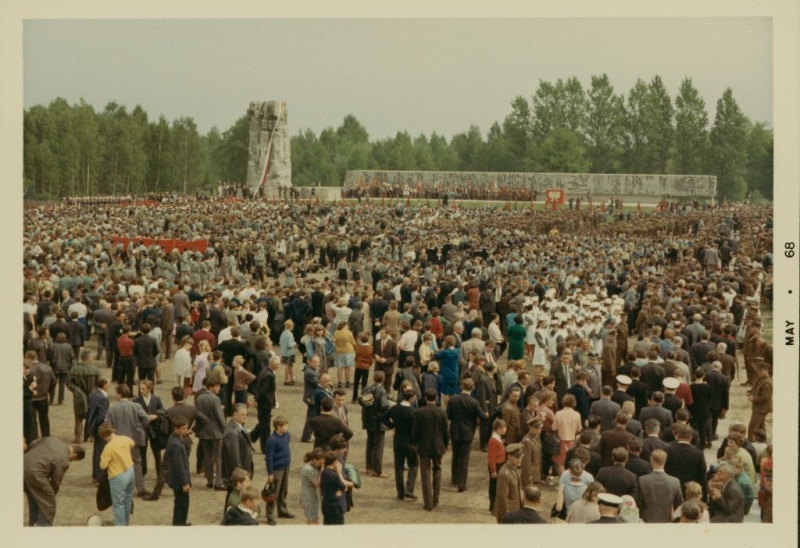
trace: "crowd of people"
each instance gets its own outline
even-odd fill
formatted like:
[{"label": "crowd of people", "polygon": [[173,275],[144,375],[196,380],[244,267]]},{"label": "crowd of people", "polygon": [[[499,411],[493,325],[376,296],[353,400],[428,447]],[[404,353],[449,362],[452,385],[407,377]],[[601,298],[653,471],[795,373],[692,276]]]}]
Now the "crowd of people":
[{"label": "crowd of people", "polygon": [[[115,525],[127,525],[134,494],[153,502],[167,484],[174,493],[173,525],[187,525],[192,478],[191,436],[199,440],[196,466],[210,488],[227,492],[223,525],[258,524],[260,499],[267,501],[266,523],[293,516],[286,505],[288,478],[293,473],[288,422],[303,423],[300,443],[311,443],[300,472],[302,509],[306,523],[343,524],[361,475],[384,478],[384,433],[393,430],[392,455],[397,500],[417,500],[418,473],[423,510],[434,512],[440,501],[443,455],[452,448],[450,479],[460,492],[467,489],[472,445],[485,452],[489,482],[486,507],[500,523],[706,522],[741,522],[757,498],[763,521],[771,521],[772,447],[766,420],[772,409],[772,346],[762,336],[762,309],[771,309],[772,257],[771,209],[749,205],[617,215],[601,210],[513,211],[459,208],[343,206],[209,199],[141,205],[107,203],[90,209],[76,202],[26,207],[24,233],[24,469],[29,525],[53,525],[58,489],[71,461],[84,458],[83,443],[92,438],[92,478],[113,509]],[[65,402],[65,390],[74,394],[74,443],[63,443],[50,432],[49,407]],[[732,422],[728,432],[717,432],[718,423],[733,406],[731,386],[737,382],[749,389],[750,423]],[[366,464],[360,472],[347,446],[355,434],[347,417],[347,403],[359,410],[366,437]],[[111,237],[208,241],[204,252],[112,243]],[[302,381],[305,416],[286,416],[278,405],[278,395]],[[269,483],[261,493],[251,485],[256,447],[265,455]],[[144,486],[150,446],[157,478],[152,491]],[[716,463],[708,466],[703,452],[723,436]],[[153,391],[162,383],[173,384],[169,408]],[[558,492],[553,508],[539,508],[545,488]],[[258,424],[251,432],[244,423],[254,407]]]}]

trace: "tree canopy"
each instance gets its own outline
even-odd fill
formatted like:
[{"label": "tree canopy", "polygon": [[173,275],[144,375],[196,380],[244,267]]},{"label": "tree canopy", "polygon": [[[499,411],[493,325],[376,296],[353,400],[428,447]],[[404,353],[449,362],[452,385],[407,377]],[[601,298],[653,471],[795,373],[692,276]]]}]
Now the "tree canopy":
[{"label": "tree canopy", "polygon": [[[741,111],[730,87],[717,102],[715,117],[710,127],[705,103],[689,77],[684,79],[673,98],[657,74],[649,82],[639,79],[627,93],[617,93],[606,74],[592,77],[586,89],[576,77],[554,82],[541,81],[531,97],[517,96],[510,101],[508,116],[492,125],[485,134],[475,124],[448,139],[436,133],[413,136],[401,128],[394,136],[373,140],[355,115],[348,114],[337,128],[324,128],[319,134],[304,128],[291,137],[292,172],[294,185],[320,184],[333,187],[342,184],[346,171],[360,169],[399,170],[701,174],[717,176],[719,197],[742,200],[749,191],[773,199],[773,132],[765,122],[751,122]],[[245,183],[250,134],[247,117],[243,115],[224,131],[214,128],[201,135],[193,118],[186,116],[170,121],[162,116],[151,120],[139,104],[130,110],[112,100],[99,112],[82,99],[73,105],[58,97],[48,105],[36,105],[24,111],[24,187],[38,197],[175,191],[190,192],[209,190],[219,181]]]}]

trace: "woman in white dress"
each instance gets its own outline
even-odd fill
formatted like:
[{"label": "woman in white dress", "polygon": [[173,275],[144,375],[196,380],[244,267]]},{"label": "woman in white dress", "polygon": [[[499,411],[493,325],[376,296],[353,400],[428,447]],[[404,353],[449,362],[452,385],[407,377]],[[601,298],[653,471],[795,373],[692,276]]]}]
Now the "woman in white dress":
[{"label": "woman in white dress", "polygon": [[192,391],[196,393],[203,388],[203,381],[207,373],[209,365],[208,355],[210,352],[210,346],[207,340],[203,340],[197,345],[200,352],[196,357],[194,362],[194,366],[192,370],[193,376]]}]

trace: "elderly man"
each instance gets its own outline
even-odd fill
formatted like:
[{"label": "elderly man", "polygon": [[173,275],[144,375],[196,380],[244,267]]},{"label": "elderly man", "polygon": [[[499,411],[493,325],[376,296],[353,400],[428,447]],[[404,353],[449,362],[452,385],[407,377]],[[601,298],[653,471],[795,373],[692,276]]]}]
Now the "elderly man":
[{"label": "elderly man", "polygon": [[28,500],[28,526],[53,526],[56,510],[56,497],[65,474],[70,466],[71,462],[83,460],[85,454],[83,449],[79,444],[69,445],[55,437],[46,437],[32,442],[23,458],[23,469],[24,491]]},{"label": "elderly man", "polygon": [[471,332],[471,338],[468,340],[461,343],[461,352],[459,358],[459,362],[462,372],[467,366],[468,360],[470,353],[474,352],[482,354],[485,352],[485,344],[482,338],[482,330],[476,326]]},{"label": "elderly man", "polygon": [[724,463],[717,471],[714,478],[708,483],[710,523],[742,523],[744,519],[744,495],[739,485],[735,479],[736,474],[733,466]]}]

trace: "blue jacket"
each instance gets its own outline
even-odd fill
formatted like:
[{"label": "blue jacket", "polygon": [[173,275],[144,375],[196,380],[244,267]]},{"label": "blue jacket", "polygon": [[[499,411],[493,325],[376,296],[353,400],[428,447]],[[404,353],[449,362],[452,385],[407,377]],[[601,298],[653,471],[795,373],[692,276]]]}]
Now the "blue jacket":
[{"label": "blue jacket", "polygon": [[275,470],[283,470],[289,468],[291,461],[290,438],[290,433],[286,432],[283,436],[273,432],[268,439],[266,443],[265,453],[265,457],[268,475],[272,475]]}]

